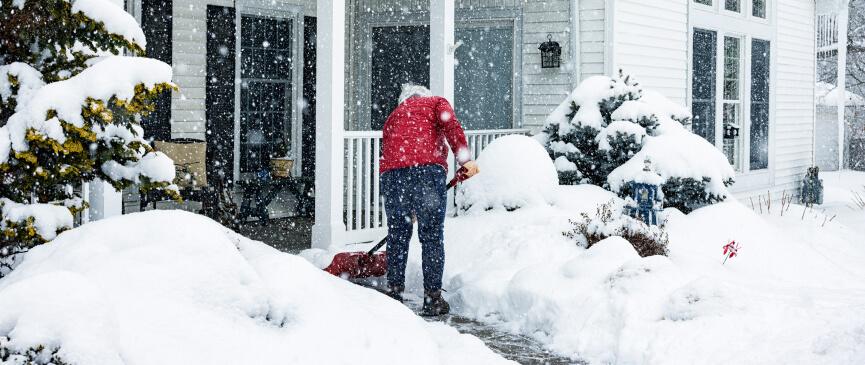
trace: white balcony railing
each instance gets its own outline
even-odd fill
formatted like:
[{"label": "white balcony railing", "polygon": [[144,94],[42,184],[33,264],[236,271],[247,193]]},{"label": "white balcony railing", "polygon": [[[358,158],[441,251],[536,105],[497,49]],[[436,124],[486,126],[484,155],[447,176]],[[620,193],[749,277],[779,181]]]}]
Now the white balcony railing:
[{"label": "white balcony railing", "polygon": [[[345,153],[344,194],[344,220],[347,232],[346,237],[349,243],[370,241],[382,237],[386,228],[386,223],[379,179],[379,162],[381,154],[381,147],[382,131],[345,131],[344,136]],[[492,141],[503,136],[513,134],[529,134],[529,129],[507,129],[503,130],[479,130],[465,131],[471,155],[474,159]]]}]

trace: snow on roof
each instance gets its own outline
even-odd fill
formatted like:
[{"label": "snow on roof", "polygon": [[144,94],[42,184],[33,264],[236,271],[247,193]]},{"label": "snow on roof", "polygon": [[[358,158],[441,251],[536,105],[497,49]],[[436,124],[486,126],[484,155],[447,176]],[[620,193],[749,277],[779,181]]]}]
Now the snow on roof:
[{"label": "snow on roof", "polygon": [[[841,95],[840,91],[835,85],[824,82],[817,82],[815,90],[815,98],[818,105],[831,106],[838,106]],[[846,106],[858,106],[865,105],[865,99],[860,95],[847,91],[845,91]]]}]

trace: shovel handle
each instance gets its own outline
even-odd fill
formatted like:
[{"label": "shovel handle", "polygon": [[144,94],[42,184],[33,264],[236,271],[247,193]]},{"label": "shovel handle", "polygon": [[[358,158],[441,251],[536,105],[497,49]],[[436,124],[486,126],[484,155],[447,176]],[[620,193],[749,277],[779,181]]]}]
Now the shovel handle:
[{"label": "shovel handle", "polygon": [[[449,190],[454,187],[459,183],[468,179],[467,170],[465,167],[461,167],[456,173],[452,180],[448,183],[447,188]],[[387,243],[388,236],[385,236],[380,242],[370,249],[367,253],[368,256],[372,256]]]}]

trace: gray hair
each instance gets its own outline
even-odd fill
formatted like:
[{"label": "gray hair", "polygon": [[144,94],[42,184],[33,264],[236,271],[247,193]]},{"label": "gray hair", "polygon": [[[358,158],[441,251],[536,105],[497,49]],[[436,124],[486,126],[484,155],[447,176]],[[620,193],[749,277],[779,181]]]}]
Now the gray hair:
[{"label": "gray hair", "polygon": [[402,84],[402,90],[398,100],[400,104],[406,100],[414,96],[430,96],[432,95],[431,91],[427,88],[423,86],[410,83]]}]

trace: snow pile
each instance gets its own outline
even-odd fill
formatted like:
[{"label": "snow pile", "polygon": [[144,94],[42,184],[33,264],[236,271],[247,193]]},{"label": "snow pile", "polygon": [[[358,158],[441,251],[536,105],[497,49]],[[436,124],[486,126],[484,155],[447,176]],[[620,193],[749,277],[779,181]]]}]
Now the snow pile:
[{"label": "snow pile", "polygon": [[543,147],[533,138],[521,135],[510,135],[501,137],[490,143],[482,152],[477,160],[481,173],[461,184],[457,190],[456,199],[457,206],[461,211],[478,212],[493,209],[501,209],[512,210],[532,205],[547,204],[558,184],[556,169]]},{"label": "snow pile", "polygon": [[[823,218],[801,218],[801,210],[782,217],[762,218],[736,202],[713,205],[686,216],[668,211],[669,256],[638,257],[631,244],[615,236],[584,249],[561,235],[575,215],[576,202],[586,202],[581,210],[590,211],[604,195],[596,190],[581,190],[568,198],[572,205],[566,210],[541,207],[488,216],[469,216],[450,219],[446,230],[446,251],[445,286],[458,313],[495,324],[505,329],[532,336],[557,352],[594,363],[625,363],[658,364],[681,363],[719,364],[726,363],[749,364],[782,363],[813,364],[862,363],[865,359],[865,280],[863,236],[831,223],[822,228]],[[739,256],[722,265],[721,247],[734,238],[744,246]],[[410,272],[419,272],[419,261],[414,255]]]},{"label": "snow pile", "polygon": [[418,364],[482,364],[507,363],[472,336],[462,335],[442,324],[426,322],[396,301],[323,272],[301,259],[240,236],[204,217],[178,211],[152,211],[95,222],[59,235],[52,243],[31,249],[17,269],[0,281],[0,345],[14,354],[42,344],[68,363],[93,365],[124,364],[337,364],[360,363],[403,364],[407,358]]},{"label": "snow pile", "polygon": [[[500,211],[450,218],[446,221],[444,287],[455,312],[505,330],[533,337],[557,353],[590,363],[653,364],[865,364],[865,314],[865,225],[847,227],[821,212],[794,205],[786,214],[759,215],[735,201],[712,205],[685,216],[674,210],[665,211],[669,256],[640,257],[629,242],[613,236],[585,249],[564,235],[583,211],[592,215],[598,205],[617,199],[613,193],[591,185],[559,186],[552,205],[537,205],[510,212]],[[420,242],[413,238],[406,277],[409,293],[422,293]],[[722,246],[734,239],[742,245],[739,255],[723,264]],[[851,186],[865,181],[865,172],[856,179],[846,179]],[[845,205],[848,217],[862,216]],[[315,259],[326,262],[329,255],[319,252]],[[830,185],[827,177],[827,199]]]},{"label": "snow pile", "polygon": [[860,106],[865,105],[865,98],[852,92],[845,90],[843,97],[841,90],[834,85],[824,82],[816,82],[815,99],[818,105],[837,107],[844,99],[845,106]]},{"label": "snow pile", "polygon": [[[137,44],[143,49],[146,47],[146,41],[144,33],[133,16],[115,3],[110,0],[64,0],[72,5],[72,13],[81,13],[94,21],[103,23],[107,31],[121,36],[128,41]],[[13,5],[23,9],[27,1],[34,1],[32,0],[13,0]]]}]

